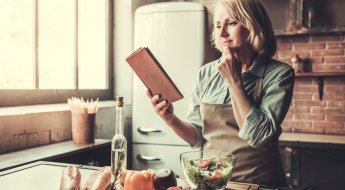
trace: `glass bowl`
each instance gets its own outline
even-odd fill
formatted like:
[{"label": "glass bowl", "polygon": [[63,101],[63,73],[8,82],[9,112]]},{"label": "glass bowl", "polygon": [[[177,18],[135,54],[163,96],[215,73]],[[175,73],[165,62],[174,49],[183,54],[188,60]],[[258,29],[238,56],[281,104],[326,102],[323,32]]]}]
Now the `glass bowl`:
[{"label": "glass bowl", "polygon": [[218,151],[213,151],[210,150],[206,151],[193,151],[185,152],[180,154],[180,160],[185,177],[191,189],[206,190],[224,190],[233,173],[234,168],[236,160],[236,156],[232,154]]}]

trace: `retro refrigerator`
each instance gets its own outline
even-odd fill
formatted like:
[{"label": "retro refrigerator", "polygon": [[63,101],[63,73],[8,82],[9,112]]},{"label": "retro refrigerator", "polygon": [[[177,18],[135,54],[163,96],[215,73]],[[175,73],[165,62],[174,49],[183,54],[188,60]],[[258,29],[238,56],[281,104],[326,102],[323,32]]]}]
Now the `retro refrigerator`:
[{"label": "retro refrigerator", "polygon": [[[163,3],[156,3],[142,6],[135,11],[134,42],[134,51],[140,47],[148,47],[154,55],[183,95],[183,99],[173,103],[175,114],[182,119],[186,118],[191,91],[195,82],[199,70],[205,61],[205,52],[209,38],[206,34],[207,27],[206,10],[202,4],[190,2],[167,2]],[[150,102],[146,94],[146,88],[134,73],[133,82],[133,97],[132,130],[133,149],[132,160],[133,169],[138,170],[149,169],[170,168],[178,174],[182,176],[182,171],[179,159],[179,153],[192,150],[188,144],[177,136],[160,118],[154,111]]]}]

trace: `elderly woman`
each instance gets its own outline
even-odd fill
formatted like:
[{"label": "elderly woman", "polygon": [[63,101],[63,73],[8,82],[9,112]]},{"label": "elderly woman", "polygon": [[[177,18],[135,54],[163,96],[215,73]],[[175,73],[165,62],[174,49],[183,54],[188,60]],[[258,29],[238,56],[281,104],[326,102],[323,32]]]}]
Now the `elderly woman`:
[{"label": "elderly woman", "polygon": [[278,139],[282,131],[281,124],[285,117],[292,99],[294,79],[294,70],[288,65],[270,58],[276,53],[276,43],[271,22],[263,6],[259,0],[219,0],[215,6],[214,19],[214,27],[212,37],[215,47],[223,54],[220,58],[203,66],[200,70],[191,96],[191,107],[186,122],[174,115],[172,103],[165,101],[159,101],[159,95],[152,95],[148,89],[147,94],[150,98],[156,112],[179,136],[195,148],[201,147],[205,150],[215,149],[235,154],[237,159],[232,181],[246,182],[283,187],[286,183],[278,149]]}]

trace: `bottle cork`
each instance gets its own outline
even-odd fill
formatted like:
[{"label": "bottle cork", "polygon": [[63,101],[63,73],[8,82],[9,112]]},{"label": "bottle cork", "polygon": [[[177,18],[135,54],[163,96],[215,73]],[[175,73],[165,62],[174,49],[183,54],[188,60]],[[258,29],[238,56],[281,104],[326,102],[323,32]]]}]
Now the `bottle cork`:
[{"label": "bottle cork", "polygon": [[116,106],[119,107],[123,107],[124,102],[123,101],[123,97],[121,96],[116,96],[115,100],[116,102]]}]

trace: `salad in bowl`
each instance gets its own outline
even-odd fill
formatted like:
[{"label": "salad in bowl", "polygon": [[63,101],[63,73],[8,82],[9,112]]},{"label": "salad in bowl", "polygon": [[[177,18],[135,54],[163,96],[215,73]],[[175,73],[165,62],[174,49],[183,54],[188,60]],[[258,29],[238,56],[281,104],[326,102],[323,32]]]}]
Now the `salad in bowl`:
[{"label": "salad in bowl", "polygon": [[222,190],[226,188],[227,183],[230,179],[232,175],[234,168],[236,160],[236,156],[232,154],[218,151],[191,151],[189,152],[185,152],[180,154],[180,160],[184,174],[191,189],[206,190]]}]

